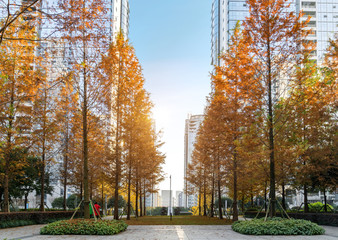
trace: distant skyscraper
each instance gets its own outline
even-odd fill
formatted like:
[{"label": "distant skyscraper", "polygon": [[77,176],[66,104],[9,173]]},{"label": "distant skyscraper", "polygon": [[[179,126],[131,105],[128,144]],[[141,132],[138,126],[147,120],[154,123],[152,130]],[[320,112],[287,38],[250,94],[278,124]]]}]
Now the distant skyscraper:
[{"label": "distant skyscraper", "polygon": [[230,36],[231,31],[235,26],[238,21],[244,21],[245,17],[249,15],[249,11],[245,0],[214,0],[212,6],[212,30],[211,35],[212,41],[212,51],[211,55],[212,59],[212,65],[220,66],[221,64],[219,58],[220,54],[225,51],[228,47]]},{"label": "distant skyscraper", "polygon": [[129,4],[129,0],[111,0],[111,10],[110,14],[111,18],[111,35],[115,38],[120,31],[120,29],[125,36],[127,39],[129,32],[129,15],[130,11]]},{"label": "distant skyscraper", "polygon": [[183,191],[176,191],[176,197],[174,206],[177,207],[182,207],[184,206],[183,201]]},{"label": "distant skyscraper", "polygon": [[[184,175],[185,179],[187,176],[187,172],[188,164],[191,163],[194,146],[199,127],[205,117],[202,115],[189,115],[188,118],[185,123],[184,152]],[[189,208],[197,205],[197,197],[196,195],[192,195],[186,196],[186,191],[188,188],[188,182],[184,179],[184,184],[185,192],[183,195],[183,206]]]},{"label": "distant skyscraper", "polygon": [[[170,193],[170,190],[162,190],[161,193],[161,206],[163,207],[167,207],[172,206],[171,207],[175,206],[172,204],[174,203],[173,199],[174,199],[173,191],[172,189]],[[170,195],[171,197],[171,206],[170,204]]]},{"label": "distant skyscraper", "polygon": [[[309,15],[312,17],[308,25],[313,30],[313,34],[309,35],[306,39],[316,42],[316,50],[313,54],[313,58],[321,62],[325,51],[328,45],[328,40],[334,37],[334,34],[338,32],[338,0],[290,0],[291,5],[289,10],[297,12],[303,11],[304,15],[300,21],[305,21]],[[226,50],[227,50],[231,34],[231,30],[235,27],[237,21],[244,21],[245,17],[249,16],[249,10],[245,0],[214,0],[212,6],[212,31],[211,33],[212,45],[211,49],[212,65],[221,65],[219,58],[220,54]]]}]

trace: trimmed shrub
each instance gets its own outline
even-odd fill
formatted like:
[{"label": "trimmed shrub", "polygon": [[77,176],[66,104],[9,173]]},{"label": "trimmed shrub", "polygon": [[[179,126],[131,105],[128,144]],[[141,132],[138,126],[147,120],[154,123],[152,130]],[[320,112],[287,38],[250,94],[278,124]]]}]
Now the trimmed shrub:
[{"label": "trimmed shrub", "polygon": [[242,234],[253,235],[320,235],[325,233],[324,229],[316,224],[309,221],[303,220],[291,219],[273,218],[269,218],[265,222],[263,218],[261,219],[256,219],[249,221],[241,221],[235,222],[232,226],[233,230]]},{"label": "trimmed shrub", "polygon": [[40,229],[40,234],[45,235],[113,235],[121,232],[126,230],[128,226],[124,221],[110,220],[102,220],[98,221],[83,219],[76,219],[72,220],[67,220],[55,222],[48,225]]}]

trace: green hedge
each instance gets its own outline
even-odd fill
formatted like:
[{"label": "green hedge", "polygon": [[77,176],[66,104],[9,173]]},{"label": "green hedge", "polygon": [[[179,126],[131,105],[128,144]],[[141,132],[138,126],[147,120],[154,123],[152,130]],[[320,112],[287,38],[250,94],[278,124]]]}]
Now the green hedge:
[{"label": "green hedge", "polygon": [[324,229],[316,224],[309,221],[293,219],[271,218],[266,221],[262,218],[263,219],[256,219],[249,221],[241,221],[235,222],[232,226],[233,230],[242,234],[253,235],[320,235],[325,233]]},{"label": "green hedge", "polygon": [[36,224],[35,221],[31,220],[12,220],[8,221],[0,221],[0,229],[3,228],[19,227],[20,226],[32,225]]},{"label": "green hedge", "polygon": [[[22,212],[4,213],[0,213],[0,228],[5,228],[21,226],[28,225],[40,224],[44,224],[53,222],[65,219],[70,219],[74,212],[72,211],[54,211],[52,212]],[[75,217],[79,217],[79,212]]]},{"label": "green hedge", "polygon": [[48,225],[40,229],[40,234],[45,235],[113,235],[126,230],[128,226],[124,221],[110,220],[102,220],[98,221],[82,219],[75,219],[73,220],[67,220],[55,222]]}]

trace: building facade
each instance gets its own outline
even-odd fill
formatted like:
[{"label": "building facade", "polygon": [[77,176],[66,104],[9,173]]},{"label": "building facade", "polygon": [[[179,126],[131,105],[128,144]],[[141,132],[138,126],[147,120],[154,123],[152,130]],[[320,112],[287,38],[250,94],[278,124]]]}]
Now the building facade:
[{"label": "building facade", "polygon": [[[317,60],[320,63],[323,59],[325,51],[328,45],[328,41],[334,37],[334,34],[338,32],[338,0],[290,0],[291,4],[289,10],[297,13],[298,15],[302,10],[304,14],[300,21],[305,21],[309,15],[312,18],[307,26],[314,31],[305,39],[315,42],[316,46],[316,49],[313,53],[313,59]],[[211,51],[212,65],[220,66],[221,64],[219,58],[220,54],[227,50],[232,31],[238,21],[244,21],[247,16],[249,16],[249,9],[245,0],[214,0],[212,5],[211,34]]]},{"label": "building facade", "polygon": [[189,208],[197,205],[197,195],[191,195],[187,194],[187,190],[189,189],[188,183],[186,179],[187,175],[188,167],[189,163],[191,163],[192,159],[192,155],[194,148],[194,146],[200,125],[203,121],[204,117],[204,115],[188,115],[188,117],[185,122],[184,148],[184,188],[185,190],[183,196],[183,205],[185,208]]}]

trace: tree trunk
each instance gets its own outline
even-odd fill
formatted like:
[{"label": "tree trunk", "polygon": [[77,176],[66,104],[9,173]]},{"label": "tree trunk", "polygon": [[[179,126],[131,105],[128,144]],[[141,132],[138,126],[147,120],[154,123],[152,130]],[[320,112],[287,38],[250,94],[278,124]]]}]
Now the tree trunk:
[{"label": "tree trunk", "polygon": [[238,221],[238,213],[237,196],[237,154],[235,150],[233,157],[233,163],[234,167],[233,176],[234,177],[233,182],[233,189],[234,193],[233,198],[233,222]]},{"label": "tree trunk", "polygon": [[[83,99],[82,113],[83,129],[83,177],[84,199],[84,218],[89,220],[90,216],[89,203],[90,203],[89,194],[89,186],[88,177],[89,173],[88,164],[88,123],[87,124],[88,118],[88,112],[87,85],[87,74],[86,63],[87,65],[86,58],[87,58],[86,53],[86,45],[85,32],[84,34],[85,29],[83,29],[83,44],[84,48],[83,55]],[[85,4],[85,0],[83,3],[83,10],[84,12],[86,7]]]},{"label": "tree trunk", "polygon": [[4,181],[4,197],[3,212],[10,212],[9,203],[9,168],[11,159],[10,158],[11,153],[12,149],[12,133],[14,117],[14,87],[15,89],[14,81],[12,81],[11,94],[11,99],[10,110],[8,126],[9,130],[7,130],[7,143],[5,155],[5,165],[4,174],[5,172]]},{"label": "tree trunk", "polygon": [[41,190],[40,207],[40,211],[45,211],[44,203],[45,197],[44,198],[45,194],[45,157],[44,155],[46,154],[43,154],[42,158],[41,175],[40,182],[41,180]]},{"label": "tree trunk", "polygon": [[[271,56],[270,43],[270,39],[268,39],[267,42],[267,47],[268,69],[268,117],[269,139],[270,161],[270,193],[269,197],[271,202],[270,203],[270,210],[271,208],[270,214],[271,218],[276,216],[276,202],[275,181],[275,164],[274,143],[274,119],[273,110],[272,81],[272,75],[271,73],[272,69]],[[267,26],[267,29],[270,30],[270,26]]]},{"label": "tree trunk", "polygon": [[139,195],[140,199],[140,217],[144,216],[143,215],[143,207],[142,194],[143,196],[142,191],[142,184],[140,184],[140,197]]},{"label": "tree trunk", "polygon": [[[10,212],[9,205],[9,176],[8,178],[9,171],[7,167],[6,167],[5,171],[4,182],[4,205],[3,212]],[[8,159],[6,162],[8,161],[9,163]]]},{"label": "tree trunk", "polygon": [[[120,151],[119,147],[120,143],[120,134],[121,128],[120,130],[121,113],[120,98],[121,92],[120,94],[121,74],[121,59],[119,59],[119,67],[118,80],[117,99],[117,103],[116,132],[115,157],[116,157],[115,162],[116,160],[115,175],[115,199],[118,199],[119,195],[119,185],[121,168],[120,163]],[[114,219],[118,220],[118,201],[115,201],[114,206]]]},{"label": "tree trunk", "polygon": [[211,199],[211,207],[210,211],[211,209],[210,217],[214,217],[214,200],[215,184],[215,180],[214,173],[213,171],[212,178],[212,184]]},{"label": "tree trunk", "polygon": [[222,208],[222,201],[221,194],[222,196],[221,191],[221,182],[219,178],[218,180],[218,201],[219,215],[219,219],[223,219]]},{"label": "tree trunk", "polygon": [[267,210],[267,203],[266,205],[267,201],[267,184],[265,181],[264,195],[264,205],[265,213]]},{"label": "tree trunk", "polygon": [[207,199],[206,192],[206,180],[204,176],[204,194],[203,192],[204,197],[203,202],[204,200],[203,207],[203,216],[207,216],[207,206],[206,197]]},{"label": "tree trunk", "polygon": [[28,198],[28,192],[25,192],[24,196],[25,196],[24,202],[25,208],[25,210],[27,210]]},{"label": "tree trunk", "polygon": [[130,220],[131,210],[131,167],[129,164],[128,180],[128,190],[127,195],[128,193],[127,202],[127,220]]},{"label": "tree trunk", "polygon": [[136,193],[135,200],[136,198],[135,209],[135,216],[138,217],[139,216],[138,211],[138,197],[139,191],[138,180],[136,180],[136,188],[135,195]]},{"label": "tree trunk", "polygon": [[282,186],[282,206],[285,211],[286,211],[286,202],[285,189],[285,185],[283,181]]},{"label": "tree trunk", "polygon": [[144,184],[143,193],[144,191],[143,196],[143,206],[144,210],[143,211],[145,217],[146,215],[146,192],[145,185],[145,181],[144,179]]},{"label": "tree trunk", "polygon": [[67,189],[68,171],[68,155],[69,145],[68,147],[69,141],[69,132],[68,134],[69,128],[68,118],[67,116],[66,123],[66,136],[65,141],[64,158],[64,174],[63,185],[64,189],[63,200],[63,208],[65,212],[67,209],[66,199],[67,197]]},{"label": "tree trunk", "polygon": [[222,200],[221,183],[221,166],[219,154],[219,149],[218,151],[218,155],[217,159],[218,164],[217,168],[218,167],[217,175],[218,179],[216,180],[218,180],[217,185],[218,183],[218,203],[219,215],[219,219],[223,219],[222,208]]},{"label": "tree trunk", "polygon": [[304,188],[304,212],[307,213],[309,212],[308,201],[308,195],[307,186],[305,183]]},{"label": "tree trunk", "polygon": [[325,187],[323,191],[324,197],[324,212],[327,213],[327,201],[326,190]]},{"label": "tree trunk", "polygon": [[64,164],[64,177],[63,186],[64,190],[63,197],[63,208],[65,212],[67,209],[66,199],[67,197],[67,181],[68,175],[67,177],[68,161],[68,157],[66,156]]},{"label": "tree trunk", "polygon": [[199,207],[198,205],[199,212],[199,216],[203,215],[201,213],[201,202],[202,198],[201,200],[202,193],[201,189],[201,185],[200,183],[199,190]]}]

